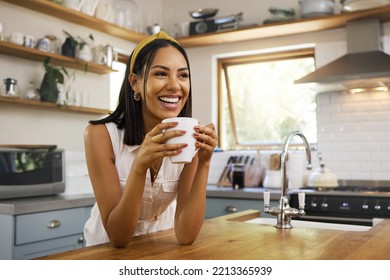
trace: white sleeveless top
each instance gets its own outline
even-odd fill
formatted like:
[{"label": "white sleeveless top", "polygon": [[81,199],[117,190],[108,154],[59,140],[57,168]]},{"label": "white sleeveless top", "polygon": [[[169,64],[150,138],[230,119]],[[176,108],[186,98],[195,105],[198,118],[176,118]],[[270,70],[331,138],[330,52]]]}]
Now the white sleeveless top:
[{"label": "white sleeveless top", "polygon": [[[168,158],[164,158],[159,172],[153,184],[151,182],[150,172],[148,171],[146,175],[144,194],[143,194],[140,218],[136,229],[133,236],[141,235],[160,230],[171,228],[174,226],[174,218],[176,206],[176,198],[179,179],[184,166],[184,164],[172,164]],[[122,190],[124,189],[130,169],[132,165],[139,146],[128,146],[123,143],[124,135],[124,130],[119,130],[114,123],[107,123],[106,126],[108,130],[111,140],[115,157],[115,165],[118,172],[120,182]],[[107,234],[102,223],[97,203],[96,202],[91,211],[91,216],[87,221],[84,228],[84,237],[86,241],[86,246],[109,242]]]}]

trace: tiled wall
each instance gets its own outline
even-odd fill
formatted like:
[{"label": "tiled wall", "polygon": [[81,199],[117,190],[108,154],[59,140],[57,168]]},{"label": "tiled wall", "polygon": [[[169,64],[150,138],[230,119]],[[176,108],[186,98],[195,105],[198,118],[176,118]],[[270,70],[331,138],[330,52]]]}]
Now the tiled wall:
[{"label": "tiled wall", "polygon": [[318,113],[318,150],[323,153],[323,158],[328,167],[332,169],[340,179],[373,180],[390,180],[390,93],[384,93],[344,94],[337,92],[332,92],[328,93],[321,93],[317,95]]},{"label": "tiled wall", "polygon": [[[390,180],[390,93],[382,93],[344,94],[340,92],[324,92],[317,94],[318,149],[323,155],[324,162],[331,170],[335,172],[339,179],[362,180]],[[333,42],[316,45],[316,54],[317,68],[346,53],[346,42]],[[389,53],[390,43],[390,37],[385,35],[382,39],[384,52]]]}]

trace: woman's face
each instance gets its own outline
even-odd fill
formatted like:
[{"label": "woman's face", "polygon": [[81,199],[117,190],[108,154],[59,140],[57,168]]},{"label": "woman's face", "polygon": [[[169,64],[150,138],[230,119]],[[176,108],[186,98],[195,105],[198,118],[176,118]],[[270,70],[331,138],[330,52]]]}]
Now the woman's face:
[{"label": "woman's face", "polygon": [[156,53],[150,67],[149,73],[145,73],[147,76],[146,90],[145,94],[143,84],[144,80],[140,80],[138,84],[138,89],[141,95],[143,104],[143,118],[146,125],[150,130],[156,123],[160,123],[162,119],[178,116],[185,104],[188,98],[190,89],[190,82],[188,65],[184,57],[177,49],[172,46],[168,46],[159,49]]}]

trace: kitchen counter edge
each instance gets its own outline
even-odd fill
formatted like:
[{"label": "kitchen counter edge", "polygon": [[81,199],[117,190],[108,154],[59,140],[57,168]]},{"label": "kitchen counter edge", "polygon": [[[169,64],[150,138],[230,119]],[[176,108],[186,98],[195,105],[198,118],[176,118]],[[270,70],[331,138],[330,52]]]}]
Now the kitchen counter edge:
[{"label": "kitchen counter edge", "polygon": [[[261,187],[246,187],[242,189],[238,189],[236,190],[231,187],[227,187],[215,185],[208,185],[207,188],[207,195],[206,193],[207,198],[224,198],[241,199],[245,199],[262,200],[265,189]],[[271,200],[279,200],[281,191],[278,187],[278,189],[270,189],[271,196]]]},{"label": "kitchen counter edge", "polygon": [[0,200],[0,215],[17,215],[48,211],[91,206],[95,203],[95,199],[94,194],[63,194],[47,196],[13,199],[8,199]]}]

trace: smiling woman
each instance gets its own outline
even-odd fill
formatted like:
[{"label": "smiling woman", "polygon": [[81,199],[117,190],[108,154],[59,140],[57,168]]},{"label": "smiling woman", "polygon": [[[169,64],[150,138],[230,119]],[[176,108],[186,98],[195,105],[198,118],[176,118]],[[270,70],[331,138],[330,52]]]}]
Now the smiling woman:
[{"label": "smiling woman", "polygon": [[85,132],[85,147],[88,170],[96,199],[96,203],[92,210],[90,219],[86,223],[84,231],[87,246],[106,242],[110,242],[117,247],[125,247],[134,236],[174,227],[178,242],[184,245],[191,244],[196,238],[204,221],[206,197],[206,188],[211,158],[217,142],[214,124],[193,127],[195,144],[198,151],[190,163],[175,164],[165,158],[181,154],[188,143],[169,144],[167,140],[183,135],[187,132],[176,128],[178,122],[161,122],[165,119],[177,117],[191,117],[191,91],[190,68],[186,52],[174,39],[162,31],[147,38],[136,46],[128,61],[125,74],[120,92],[118,105],[112,114],[103,119],[91,121]]}]

